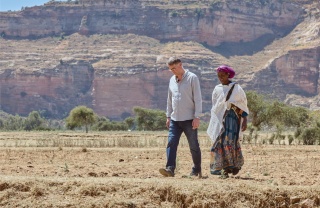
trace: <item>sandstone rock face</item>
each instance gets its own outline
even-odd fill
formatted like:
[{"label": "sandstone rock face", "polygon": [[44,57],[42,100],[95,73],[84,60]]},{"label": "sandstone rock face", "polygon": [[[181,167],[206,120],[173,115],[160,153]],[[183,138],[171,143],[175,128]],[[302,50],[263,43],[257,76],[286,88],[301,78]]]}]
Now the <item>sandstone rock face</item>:
[{"label": "sandstone rock face", "polygon": [[1,98],[1,108],[5,111],[14,114],[26,115],[32,111],[32,110],[43,111],[46,116],[51,117],[65,117],[72,108],[78,105],[84,105],[91,106],[92,99],[90,93],[89,93],[92,86],[94,75],[94,71],[90,64],[86,63],[65,63],[53,69],[36,72],[29,74],[17,74],[12,70],[6,70],[4,73],[0,74]]},{"label": "sandstone rock face", "polygon": [[[113,119],[122,119],[132,114],[132,108],[136,106],[165,110],[166,106],[168,83],[172,73],[167,70],[163,58],[173,55],[182,55],[185,67],[199,76],[202,90],[203,104],[203,112],[209,112],[211,108],[211,93],[218,81],[214,72],[214,68],[231,60],[209,50],[210,46],[216,46],[226,43],[237,43],[258,42],[264,37],[278,38],[286,34],[300,22],[304,10],[293,3],[270,0],[268,4],[260,4],[264,1],[223,1],[216,3],[204,1],[144,1],[124,0],[120,1],[104,0],[79,0],[77,4],[49,3],[44,6],[27,8],[19,12],[0,13],[0,35],[9,39],[0,39],[0,44],[8,44],[0,53],[1,57],[9,56],[11,60],[0,60],[0,109],[12,114],[28,115],[32,110],[43,111],[47,117],[65,118],[72,108],[78,105],[86,105],[100,115]],[[254,68],[252,64],[255,58],[243,57],[233,62],[237,73],[235,80],[246,89],[273,95],[291,104],[301,105],[313,109],[320,109],[320,68],[320,46],[316,45],[311,47],[280,53],[277,57],[270,55],[271,61],[263,68]],[[181,48],[181,44],[160,44],[169,40],[204,42],[208,48],[191,43],[183,45],[188,49]],[[319,22],[308,29],[314,41],[319,37]],[[17,42],[28,49],[21,50],[18,45],[11,41],[6,41],[12,38],[31,38],[30,43],[26,41]],[[47,36],[65,36],[74,33],[77,37],[58,38],[53,37],[41,38]],[[308,35],[304,35],[299,41],[310,41]],[[109,34],[109,37],[98,38],[99,34]],[[118,35],[129,33],[138,34],[125,36]],[[245,69],[239,73],[238,69],[243,67]],[[129,44],[137,48],[129,48]],[[38,38],[43,40],[35,43]],[[42,48],[42,44],[49,44]],[[249,67],[245,68],[247,62]]]},{"label": "sandstone rock face", "polygon": [[[301,90],[302,94],[312,96],[319,94],[318,87],[320,83],[319,77],[320,73],[319,67],[320,57],[320,47],[317,48],[304,50],[295,51],[291,51],[286,55],[279,58],[270,66],[275,68],[277,72],[279,77],[283,80],[286,85],[291,86],[296,86],[296,88]],[[295,89],[295,93],[297,92]]]},{"label": "sandstone rock face", "polygon": [[320,70],[319,66],[320,60],[320,46],[315,48],[302,50],[293,51],[289,51],[289,53],[276,59],[266,68],[255,74],[255,78],[253,79],[252,84],[249,88],[255,90],[266,93],[271,93],[277,97],[283,100],[285,99],[287,94],[295,94],[310,97],[315,96],[319,94],[320,84]]},{"label": "sandstone rock face", "polygon": [[[225,42],[249,42],[265,35],[270,35],[273,37],[278,37],[286,33],[295,26],[300,19],[303,11],[302,8],[292,3],[287,2],[281,3],[277,0],[273,0],[268,4],[262,4],[258,1],[249,3],[244,1],[231,1],[221,2],[214,4],[206,1],[202,2],[194,0],[174,2],[152,1],[139,0],[141,1],[126,0],[122,1],[100,0],[96,1],[81,1],[77,4],[74,3],[70,4],[48,3],[42,7],[25,8],[23,11],[11,13],[0,13],[0,32],[4,34],[8,37],[38,37],[54,35],[69,34],[79,32],[84,35],[91,34],[121,34],[132,33],[140,35],[144,35],[162,40],[190,40],[207,43],[208,45],[215,46]],[[198,4],[197,7],[188,7],[188,5]],[[180,6],[173,6],[179,2]]]},{"label": "sandstone rock face", "polygon": [[[133,107],[138,106],[148,108],[166,110],[168,84],[172,73],[167,70],[152,71],[143,73],[137,73],[132,75],[110,76],[104,76],[106,74],[96,73],[90,64],[83,62],[77,62],[75,63],[64,63],[53,69],[30,73],[26,74],[16,73],[12,70],[7,70],[0,74],[0,82],[1,108],[6,112],[26,116],[33,110],[42,111],[46,117],[57,118],[63,118],[67,116],[71,109],[78,105],[85,105],[93,109],[99,115],[118,120],[123,119],[133,114]],[[215,83],[201,75],[196,69],[190,69],[202,79],[201,85],[203,93],[204,101],[203,107],[205,111],[209,111],[211,107],[211,94]]]},{"label": "sandstone rock face", "polygon": [[138,74],[131,76],[126,75],[119,77],[95,77],[92,90],[93,106],[94,111],[100,115],[106,115],[111,119],[125,118],[129,115],[132,115],[132,108],[136,106],[155,109],[160,109],[164,110],[166,107],[168,83],[169,80],[172,75],[168,70],[164,71],[152,72]]}]

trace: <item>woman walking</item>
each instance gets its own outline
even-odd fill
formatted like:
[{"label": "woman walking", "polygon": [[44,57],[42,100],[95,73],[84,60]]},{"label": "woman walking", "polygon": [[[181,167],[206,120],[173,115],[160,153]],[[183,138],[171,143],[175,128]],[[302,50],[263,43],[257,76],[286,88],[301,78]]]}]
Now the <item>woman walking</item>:
[{"label": "woman walking", "polygon": [[217,73],[220,84],[215,87],[212,94],[212,101],[211,118],[207,132],[213,143],[211,150],[210,172],[214,175],[221,175],[228,178],[228,174],[232,173],[234,175],[238,174],[239,171],[243,165],[244,161],[239,140],[242,131],[245,131],[247,127],[247,118],[249,111],[247,105],[247,99],[245,93],[239,84],[231,81],[231,80],[235,75],[235,71],[229,66],[223,65],[217,68]]}]

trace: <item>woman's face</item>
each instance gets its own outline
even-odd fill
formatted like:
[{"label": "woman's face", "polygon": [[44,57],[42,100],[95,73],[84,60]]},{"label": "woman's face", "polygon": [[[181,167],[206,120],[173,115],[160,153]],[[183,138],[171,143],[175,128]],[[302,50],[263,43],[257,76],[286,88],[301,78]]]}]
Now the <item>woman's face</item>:
[{"label": "woman's face", "polygon": [[218,72],[218,78],[221,83],[221,84],[225,85],[229,84],[229,74],[225,72]]}]

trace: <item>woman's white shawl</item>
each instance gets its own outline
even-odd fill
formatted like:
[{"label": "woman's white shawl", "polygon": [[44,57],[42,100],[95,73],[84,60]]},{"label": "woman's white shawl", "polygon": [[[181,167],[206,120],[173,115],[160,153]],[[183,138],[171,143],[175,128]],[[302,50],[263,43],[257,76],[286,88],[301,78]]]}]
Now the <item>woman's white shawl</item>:
[{"label": "woman's white shawl", "polygon": [[[245,92],[243,90],[239,84],[232,83],[228,84],[230,85],[224,85],[220,84],[215,87],[212,94],[212,102],[211,117],[209,125],[207,130],[207,134],[208,134],[213,143],[215,143],[218,137],[223,130],[223,118],[224,114],[227,109],[230,109],[231,103],[233,104],[242,110],[249,114],[249,111],[247,105],[247,100]],[[228,101],[226,103],[226,97],[230,89],[234,84],[235,84],[235,86],[231,95]],[[239,132],[239,137],[243,136],[242,135],[241,129]],[[242,120],[241,123],[242,125]]]}]

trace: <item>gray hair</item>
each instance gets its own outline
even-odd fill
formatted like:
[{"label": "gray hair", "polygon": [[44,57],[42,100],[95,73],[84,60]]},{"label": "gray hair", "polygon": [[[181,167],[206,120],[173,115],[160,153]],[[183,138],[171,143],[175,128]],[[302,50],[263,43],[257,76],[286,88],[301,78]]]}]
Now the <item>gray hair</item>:
[{"label": "gray hair", "polygon": [[170,66],[175,64],[183,62],[178,58],[174,57],[170,57],[167,62],[167,65]]}]

